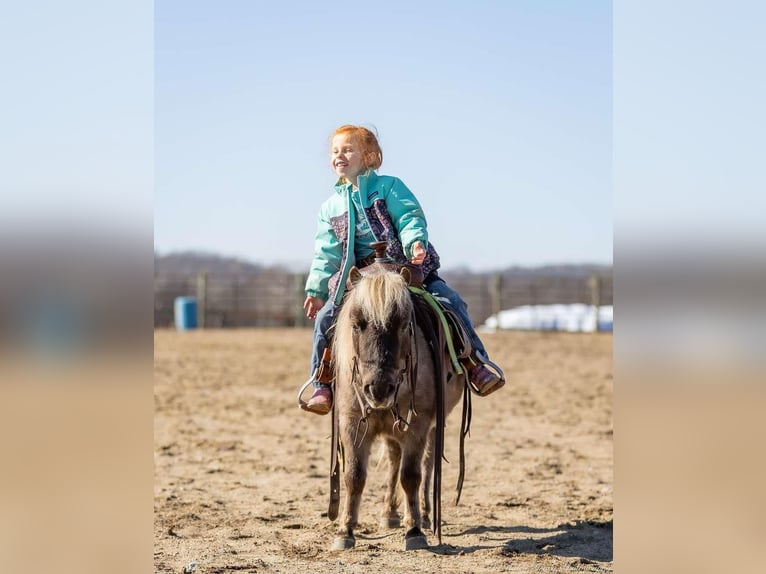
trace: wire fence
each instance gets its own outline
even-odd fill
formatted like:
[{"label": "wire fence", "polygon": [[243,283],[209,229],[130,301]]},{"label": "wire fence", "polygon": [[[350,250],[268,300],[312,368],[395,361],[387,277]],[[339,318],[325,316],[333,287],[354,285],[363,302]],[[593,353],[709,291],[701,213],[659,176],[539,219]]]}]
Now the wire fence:
[{"label": "wire fence", "polygon": [[[310,324],[303,310],[305,275],[276,270],[266,270],[254,275],[207,274],[189,275],[156,274],[154,280],[154,327],[168,327],[174,324],[174,300],[186,295],[197,299],[198,326],[208,328],[293,326],[301,328]],[[481,324],[490,316],[502,310],[528,305],[539,305],[580,303],[596,305],[613,305],[611,268],[588,274],[548,274],[544,276],[531,275],[527,272],[510,272],[490,274],[440,273],[450,286],[460,292],[467,305],[472,321],[477,325]]]}]

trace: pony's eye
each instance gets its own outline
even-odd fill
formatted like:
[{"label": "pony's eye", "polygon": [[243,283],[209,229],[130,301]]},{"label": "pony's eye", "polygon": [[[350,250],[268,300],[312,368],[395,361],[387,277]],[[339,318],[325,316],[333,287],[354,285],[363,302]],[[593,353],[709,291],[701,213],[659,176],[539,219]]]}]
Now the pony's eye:
[{"label": "pony's eye", "polygon": [[367,322],[363,319],[356,321],[353,325],[353,330],[356,331],[361,331],[365,330],[367,326]]}]

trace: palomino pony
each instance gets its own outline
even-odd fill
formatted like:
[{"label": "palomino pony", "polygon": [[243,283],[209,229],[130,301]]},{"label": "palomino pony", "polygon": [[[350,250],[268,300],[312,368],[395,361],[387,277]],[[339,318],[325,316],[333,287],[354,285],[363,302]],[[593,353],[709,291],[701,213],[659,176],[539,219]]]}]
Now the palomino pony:
[{"label": "palomino pony", "polygon": [[[404,269],[400,274],[377,264],[365,269],[364,276],[354,267],[349,278],[353,287],[347,294],[336,323],[334,336],[335,400],[333,415],[333,435],[339,437],[340,450],[345,488],[345,504],[332,550],[342,550],[355,546],[354,528],[357,524],[362,493],[365,485],[371,448],[375,439],[381,437],[386,448],[389,466],[388,483],[381,515],[381,526],[392,528],[399,527],[397,487],[400,482],[405,495],[405,550],[427,548],[427,540],[421,528],[428,528],[430,521],[429,483],[433,477],[434,509],[434,532],[440,537],[440,468],[443,451],[443,427],[446,416],[460,400],[465,388],[464,376],[453,376],[446,382],[450,362],[445,359],[442,335],[429,324],[428,313],[422,313],[423,303],[411,293],[408,287],[409,276]],[[337,452],[334,444],[332,466],[330,518],[336,519],[340,497]]]}]

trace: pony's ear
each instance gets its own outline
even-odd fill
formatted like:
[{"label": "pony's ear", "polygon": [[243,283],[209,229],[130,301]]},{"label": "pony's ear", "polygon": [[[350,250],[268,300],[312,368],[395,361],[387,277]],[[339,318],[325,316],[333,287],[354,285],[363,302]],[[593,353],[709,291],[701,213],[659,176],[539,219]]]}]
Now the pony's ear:
[{"label": "pony's ear", "polygon": [[400,273],[403,277],[404,278],[407,285],[411,285],[411,274],[408,268],[404,267],[400,268]]},{"label": "pony's ear", "polygon": [[356,285],[362,278],[362,274],[356,266],[352,266],[350,270],[349,276],[350,282],[351,280],[352,285]]}]

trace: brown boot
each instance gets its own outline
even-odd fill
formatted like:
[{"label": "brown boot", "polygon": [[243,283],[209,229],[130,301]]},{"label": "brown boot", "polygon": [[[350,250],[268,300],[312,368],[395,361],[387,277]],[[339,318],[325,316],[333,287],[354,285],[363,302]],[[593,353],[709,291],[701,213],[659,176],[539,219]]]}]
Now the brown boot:
[{"label": "brown boot", "polygon": [[319,415],[325,415],[331,411],[333,402],[333,397],[331,388],[327,385],[322,385],[315,388],[312,396],[306,404],[306,410]]},{"label": "brown boot", "polygon": [[480,362],[469,371],[469,381],[479,395],[483,397],[488,395],[502,387],[506,383],[503,379],[491,371]]}]

